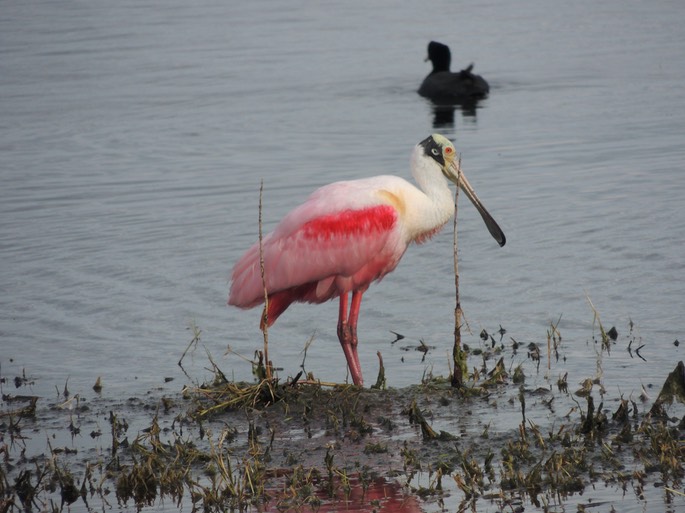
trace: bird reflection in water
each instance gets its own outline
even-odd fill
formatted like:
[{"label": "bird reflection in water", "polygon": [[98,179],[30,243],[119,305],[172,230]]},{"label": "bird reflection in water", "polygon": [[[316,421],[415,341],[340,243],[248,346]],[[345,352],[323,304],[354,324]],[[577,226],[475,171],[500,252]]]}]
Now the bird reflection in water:
[{"label": "bird reflection in water", "polygon": [[454,103],[442,104],[431,101],[431,107],[433,115],[433,119],[432,126],[437,129],[452,128],[455,123],[455,113],[458,109],[464,118],[468,118],[472,121],[475,121],[479,99],[462,103]]}]

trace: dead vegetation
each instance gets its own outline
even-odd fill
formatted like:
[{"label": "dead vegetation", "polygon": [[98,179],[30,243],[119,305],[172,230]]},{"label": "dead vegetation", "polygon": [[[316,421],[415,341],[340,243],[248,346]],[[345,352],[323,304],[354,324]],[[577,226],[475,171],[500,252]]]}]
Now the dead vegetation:
[{"label": "dead vegetation", "polygon": [[[673,406],[685,404],[685,370],[681,361],[667,377],[656,401],[634,397],[609,397],[599,361],[594,375],[582,380],[580,388],[570,392],[568,373],[548,379],[549,387],[526,387],[542,360],[559,359],[563,349],[557,321],[547,332],[547,347],[529,344],[526,361],[507,366],[505,357],[521,348],[515,340],[505,347],[501,326],[499,340],[486,333],[481,350],[464,349],[474,370],[461,388],[451,387],[451,378],[427,378],[422,384],[404,389],[364,389],[297,378],[282,382],[274,377],[266,379],[258,354],[255,358],[255,375],[265,376],[254,383],[230,383],[210,356],[213,380],[190,385],[174,396],[153,394],[148,399],[114,403],[98,395],[91,400],[69,396],[66,386],[53,403],[41,397],[3,393],[3,408],[0,412],[0,513],[26,511],[63,511],[78,502],[88,510],[164,507],[176,511],[325,511],[339,502],[354,501],[368,511],[419,511],[419,498],[424,510],[476,511],[487,502],[502,510],[515,511],[533,507],[545,512],[570,501],[583,511],[582,494],[601,485],[616,490],[617,497],[631,492],[641,501],[655,488],[661,490],[665,504],[685,504],[683,481],[685,474],[685,416],[675,416]],[[63,436],[49,435],[46,450],[35,450],[46,437],[40,423],[60,418]],[[613,341],[609,331],[600,328],[599,355],[607,355]],[[107,418],[107,425],[93,424],[92,418]],[[16,379],[17,389],[24,386],[25,376]],[[5,388],[14,381],[3,377]]]}]

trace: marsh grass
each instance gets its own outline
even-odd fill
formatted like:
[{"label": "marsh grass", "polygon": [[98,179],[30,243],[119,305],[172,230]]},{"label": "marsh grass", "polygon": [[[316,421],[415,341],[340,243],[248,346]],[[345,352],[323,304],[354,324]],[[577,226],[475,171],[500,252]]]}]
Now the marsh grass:
[{"label": "marsh grass", "polygon": [[[666,509],[675,503],[684,506],[685,419],[674,415],[675,406],[685,402],[685,368],[681,362],[665,379],[660,395],[650,405],[622,395],[612,399],[597,376],[585,379],[577,392],[568,391],[568,371],[544,387],[532,388],[541,352],[536,344],[528,346],[528,359],[516,365],[504,363],[509,351],[502,343],[503,328],[499,342],[487,335],[482,350],[466,352],[479,363],[459,390],[452,387],[450,378],[432,377],[415,386],[402,389],[369,389],[297,378],[289,381],[261,378],[252,383],[232,383],[208,353],[212,375],[206,382],[187,385],[176,396],[153,394],[146,400],[112,402],[98,394],[92,399],[70,395],[66,401],[61,389],[46,409],[43,397],[4,394],[0,422],[0,512],[39,511],[66,511],[80,501],[86,510],[159,508],[175,511],[326,511],[331,505],[355,502],[361,510],[380,511],[391,500],[375,490],[398,486],[403,496],[421,498],[425,510],[476,511],[489,502],[501,510],[555,510],[567,504],[584,509],[583,494],[600,486],[615,488],[619,497],[632,491],[637,500],[654,500],[653,489],[663,490]],[[57,443],[60,433],[52,430],[45,453],[31,454],[30,439],[39,437],[41,421],[58,418],[71,447]],[[547,331],[548,355],[555,356],[562,346],[558,322]],[[107,419],[108,429],[87,423],[93,416]],[[193,329],[193,344],[198,345],[200,331]]]}]

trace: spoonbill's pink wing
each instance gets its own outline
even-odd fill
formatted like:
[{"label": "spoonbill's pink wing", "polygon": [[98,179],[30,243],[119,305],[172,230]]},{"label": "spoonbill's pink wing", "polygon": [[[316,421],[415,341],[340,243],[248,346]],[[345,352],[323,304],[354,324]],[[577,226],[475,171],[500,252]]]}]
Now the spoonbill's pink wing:
[{"label": "spoonbill's pink wing", "polygon": [[[394,269],[406,248],[399,231],[399,214],[393,206],[379,200],[377,194],[369,195],[367,190],[349,186],[355,182],[342,182],[321,189],[311,196],[308,201],[288,214],[263,241],[263,249],[267,290],[272,298],[282,303],[280,308],[273,304],[274,316],[270,315],[270,324],[292,301],[322,302],[352,290],[365,290],[371,282],[380,278]],[[256,242],[236,264],[233,271],[229,304],[249,309],[263,302],[264,296],[259,261],[259,246]]]}]

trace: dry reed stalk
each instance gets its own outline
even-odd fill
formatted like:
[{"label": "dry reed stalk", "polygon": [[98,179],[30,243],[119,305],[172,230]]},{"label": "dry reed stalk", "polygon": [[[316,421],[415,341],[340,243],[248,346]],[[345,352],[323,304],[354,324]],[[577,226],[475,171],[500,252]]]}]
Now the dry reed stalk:
[{"label": "dry reed stalk", "polygon": [[454,202],[455,206],[455,211],[453,225],[454,234],[453,239],[454,266],[455,284],[455,297],[456,301],[454,313],[455,318],[453,356],[454,367],[452,375],[451,385],[457,388],[461,388],[464,382],[464,371],[466,368],[464,357],[461,347],[461,329],[463,312],[461,307],[459,295],[458,249],[458,241],[457,220],[458,206],[459,184],[461,177],[461,157],[459,156],[458,164],[457,183]]},{"label": "dry reed stalk", "polygon": [[264,308],[262,316],[262,322],[260,323],[263,334],[264,342],[264,356],[266,377],[267,381],[272,379],[272,369],[271,362],[269,358],[268,347],[268,316],[269,298],[266,284],[265,271],[263,252],[262,210],[263,180],[260,180],[259,201],[259,246],[260,268],[264,294]]}]

